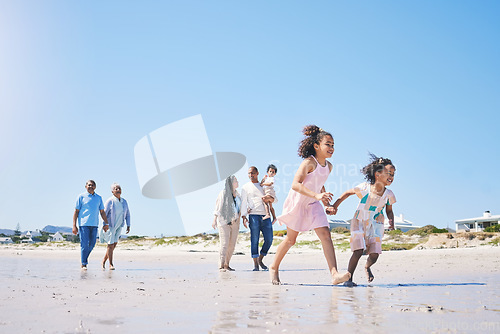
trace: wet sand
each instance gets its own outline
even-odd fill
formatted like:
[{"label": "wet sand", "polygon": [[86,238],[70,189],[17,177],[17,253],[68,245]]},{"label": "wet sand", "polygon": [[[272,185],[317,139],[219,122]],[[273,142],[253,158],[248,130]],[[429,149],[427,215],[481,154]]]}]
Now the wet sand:
[{"label": "wet sand", "polygon": [[[105,249],[96,249],[91,255],[88,272],[79,270],[79,250],[27,250],[2,247],[0,251],[0,299],[0,332],[45,333],[133,333],[139,332],[176,333],[331,333],[337,331],[348,333],[382,333],[397,331],[408,333],[434,332],[439,333],[496,333],[500,332],[500,249],[496,247],[400,251],[384,252],[373,270],[375,281],[367,285],[363,267],[366,256],[361,259],[354,280],[361,285],[354,288],[331,286],[325,260],[320,250],[287,254],[282,264],[281,279],[284,285],[272,286],[267,271],[253,272],[250,255],[234,255],[232,262],[235,272],[218,272],[216,252],[192,252],[164,250],[125,250],[118,247],[115,253],[115,271],[103,270],[99,266]],[[342,272],[346,270],[350,252],[338,252],[337,256]],[[265,258],[270,265],[272,254]]]}]

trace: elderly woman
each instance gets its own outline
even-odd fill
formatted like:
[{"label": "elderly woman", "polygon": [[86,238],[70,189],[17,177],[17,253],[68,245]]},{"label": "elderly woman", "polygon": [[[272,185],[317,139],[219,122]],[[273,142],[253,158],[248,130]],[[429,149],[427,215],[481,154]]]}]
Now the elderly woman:
[{"label": "elderly woman", "polygon": [[238,182],[235,176],[233,175],[226,178],[225,187],[219,194],[216,203],[214,214],[214,220],[212,226],[214,229],[219,228],[220,250],[220,271],[235,271],[229,265],[230,260],[234,251],[239,231],[241,199],[236,189],[238,188]]},{"label": "elderly woman", "polygon": [[104,210],[109,224],[109,228],[107,232],[103,230],[100,231],[100,242],[108,244],[106,252],[102,264],[104,270],[106,262],[109,258],[110,270],[114,270],[113,259],[113,253],[121,234],[122,229],[126,221],[127,228],[126,233],[128,234],[130,230],[130,214],[127,202],[124,198],[121,198],[121,186],[114,182],[111,186],[111,192],[114,195],[107,199],[104,205]]}]

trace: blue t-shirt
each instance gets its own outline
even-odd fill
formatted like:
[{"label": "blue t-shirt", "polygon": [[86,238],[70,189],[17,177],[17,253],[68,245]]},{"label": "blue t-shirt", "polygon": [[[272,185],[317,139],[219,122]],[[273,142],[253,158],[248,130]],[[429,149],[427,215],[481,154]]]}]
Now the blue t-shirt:
[{"label": "blue t-shirt", "polygon": [[75,209],[79,210],[78,221],[78,226],[94,226],[98,227],[99,223],[99,212],[104,209],[103,202],[101,196],[95,193],[93,195],[88,192],[79,195],[78,200],[77,198]]}]

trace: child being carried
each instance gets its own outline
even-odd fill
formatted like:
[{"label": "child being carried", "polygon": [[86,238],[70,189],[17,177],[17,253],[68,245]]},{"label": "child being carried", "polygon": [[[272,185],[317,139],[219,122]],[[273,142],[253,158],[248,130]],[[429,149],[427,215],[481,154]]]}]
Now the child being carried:
[{"label": "child being carried", "polygon": [[272,204],[276,199],[276,194],[274,189],[274,185],[275,179],[274,177],[277,173],[277,167],[271,163],[267,168],[267,173],[261,181],[260,184],[263,188],[265,195],[263,198],[266,210],[266,216],[262,219],[266,219],[272,217],[272,223],[276,222],[276,217],[274,209]]}]

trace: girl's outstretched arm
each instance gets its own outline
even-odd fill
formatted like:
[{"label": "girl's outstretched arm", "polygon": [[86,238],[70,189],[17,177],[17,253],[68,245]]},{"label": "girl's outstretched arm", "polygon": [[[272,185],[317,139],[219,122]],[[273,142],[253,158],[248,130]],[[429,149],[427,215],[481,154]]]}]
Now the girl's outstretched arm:
[{"label": "girl's outstretched arm", "polygon": [[323,192],[318,194],[304,186],[303,182],[308,173],[312,172],[316,167],[316,163],[312,159],[306,158],[301,164],[294,177],[292,185],[292,189],[305,196],[311,197],[316,199],[316,200],[329,203],[334,195],[328,192]]},{"label": "girl's outstretched arm", "polygon": [[350,196],[353,195],[355,195],[355,193],[354,189],[350,189],[345,192],[337,199],[333,205],[332,210],[333,214],[336,214],[339,206],[342,202]]},{"label": "girl's outstretched arm", "polygon": [[392,209],[392,205],[386,205],[386,209],[387,217],[389,221],[390,227],[389,225],[389,230],[394,230],[394,214]]}]

